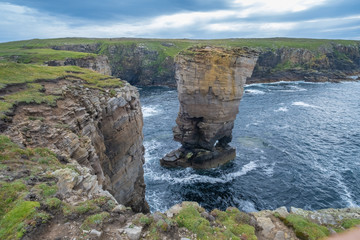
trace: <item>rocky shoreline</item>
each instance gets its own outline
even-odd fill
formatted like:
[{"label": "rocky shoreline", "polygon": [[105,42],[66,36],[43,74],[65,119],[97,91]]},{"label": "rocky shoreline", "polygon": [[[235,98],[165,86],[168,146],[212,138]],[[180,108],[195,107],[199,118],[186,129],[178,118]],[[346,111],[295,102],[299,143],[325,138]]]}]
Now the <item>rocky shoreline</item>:
[{"label": "rocky shoreline", "polygon": [[[142,126],[143,122],[138,90],[125,81],[73,66],[77,65],[104,73],[114,72],[114,56],[47,62],[45,66],[10,63],[0,63],[2,71],[10,74],[16,83],[1,79],[0,160],[0,239],[7,239],[207,239],[221,239],[262,240],[319,239],[360,225],[360,210],[356,208],[309,211],[295,208],[287,209],[283,207],[272,211],[268,210],[251,213],[244,213],[230,206],[225,212],[215,209],[209,212],[194,202],[185,202],[177,204],[164,213],[150,213],[145,198],[145,188],[143,172],[144,154]],[[187,152],[173,152],[174,156],[192,158],[197,147],[201,146],[202,150],[196,153],[206,157],[205,151],[211,150],[215,142],[219,140],[223,151],[230,150],[224,156],[231,156],[235,151],[225,148],[231,137],[232,122],[236,113],[229,110],[231,117],[225,114],[220,122],[196,122],[204,129],[210,130]],[[225,88],[225,101],[216,100],[219,106],[226,110],[226,103],[238,107],[246,77],[250,76],[257,59],[248,52],[242,52],[240,66],[232,71],[242,71],[239,88]],[[212,85],[198,86],[198,102],[209,100],[224,89],[223,85],[216,86],[216,76]],[[292,50],[287,61],[294,62],[312,57],[309,52],[301,51],[293,56]],[[194,142],[186,132],[174,131],[185,148]],[[97,50],[99,46],[73,46],[60,49],[91,52]],[[229,59],[224,52],[214,58],[212,63],[224,61],[228,64],[219,67],[227,72]],[[279,61],[269,62],[273,57],[268,53],[269,57],[263,57],[264,67],[272,68]],[[359,56],[350,48],[334,46],[339,51],[350,52],[355,59]],[[146,47],[133,45],[132,49],[144,57]],[[178,92],[192,95],[193,89],[185,84]],[[326,55],[328,60],[317,63],[331,68],[331,56]],[[179,118],[179,123],[188,124],[181,116],[189,113],[183,110]],[[115,54],[118,48],[110,46],[109,53]],[[146,78],[147,74],[139,73],[138,79]],[[129,66],[135,69],[140,67],[129,62]],[[349,71],[348,66],[339,64],[345,71]],[[148,74],[154,74],[151,70],[154,66],[149,64],[149,70]],[[170,66],[173,60],[169,58],[165,62]],[[269,69],[260,70],[255,68],[258,74]],[[168,83],[153,81],[149,84]],[[203,111],[195,106],[195,112]],[[165,71],[166,78],[172,75]],[[123,50],[129,55],[133,51]],[[217,127],[225,121],[224,127]],[[195,114],[192,118],[202,118]],[[227,161],[230,157],[220,157]],[[208,94],[208,98],[200,98]],[[182,100],[186,103],[186,95]]]}]

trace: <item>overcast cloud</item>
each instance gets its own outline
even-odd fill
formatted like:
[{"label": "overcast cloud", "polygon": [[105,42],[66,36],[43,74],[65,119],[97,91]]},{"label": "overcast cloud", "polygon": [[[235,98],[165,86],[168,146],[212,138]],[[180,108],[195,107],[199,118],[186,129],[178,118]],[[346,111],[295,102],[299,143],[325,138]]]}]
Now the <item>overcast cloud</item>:
[{"label": "overcast cloud", "polygon": [[0,0],[0,42],[37,38],[78,37],[102,37],[106,38],[125,37],[174,38],[186,38],[207,39],[212,38],[287,37],[352,39],[360,40],[360,3],[356,0],[225,0],[221,1],[209,0],[138,0],[120,1],[116,0],[90,1],[60,0],[56,1],[42,0]]}]

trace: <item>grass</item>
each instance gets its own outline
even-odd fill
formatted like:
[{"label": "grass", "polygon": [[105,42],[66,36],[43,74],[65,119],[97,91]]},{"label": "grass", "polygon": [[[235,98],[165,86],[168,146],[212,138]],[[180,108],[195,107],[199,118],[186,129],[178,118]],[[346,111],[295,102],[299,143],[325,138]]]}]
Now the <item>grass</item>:
[{"label": "grass", "polygon": [[238,209],[234,208],[228,208],[225,212],[215,209],[210,214],[216,217],[216,225],[212,225],[208,220],[201,216],[200,212],[201,210],[192,205],[186,205],[180,212],[175,219],[179,227],[184,227],[196,234],[198,239],[231,239],[238,240],[242,239],[253,240],[257,240],[254,227],[247,225],[251,218],[245,213],[241,213]]},{"label": "grass", "polygon": [[312,222],[303,217],[299,215],[291,214],[289,214],[285,219],[281,219],[286,225],[291,227],[293,228],[295,232],[297,237],[302,240],[315,240],[322,239],[326,238],[330,234],[329,230],[325,227]]},{"label": "grass", "polygon": [[20,201],[14,208],[4,215],[0,222],[1,229],[0,230],[0,239],[18,239],[22,237],[26,230],[25,231],[26,224],[24,224],[25,220],[30,219],[36,214],[36,207],[40,207],[40,203],[35,201]]},{"label": "grass", "polygon": [[[51,219],[51,214],[65,212],[66,208],[70,213],[83,214],[96,214],[87,220],[86,226],[93,226],[90,224],[98,224],[99,216],[103,219],[107,216],[99,212],[108,211],[114,208],[115,204],[112,200],[107,197],[99,197],[82,202],[76,206],[69,205],[55,197],[58,190],[56,183],[56,179],[48,175],[48,172],[63,168],[67,168],[69,166],[61,164],[54,153],[46,148],[21,148],[10,140],[7,136],[0,135],[0,175],[4,178],[8,173],[18,179],[16,180],[0,181],[0,239],[20,239],[26,234],[28,230],[47,222]],[[29,201],[29,196],[36,196],[36,201]],[[49,161],[45,162],[38,159],[46,159]]]},{"label": "grass", "polygon": [[109,217],[111,215],[107,212],[104,212],[100,213],[89,216],[86,218],[81,226],[81,229],[86,230],[95,229],[93,228],[101,227],[105,219]]},{"label": "grass", "polygon": [[360,219],[347,219],[342,222],[342,227],[344,227],[346,229],[352,228],[360,225]]},{"label": "grass", "polygon": [[10,85],[22,84],[25,85],[25,89],[3,96],[3,99],[0,103],[0,118],[5,118],[6,113],[10,112],[14,105],[22,103],[34,103],[39,104],[44,103],[52,106],[56,105],[56,101],[62,97],[58,95],[49,95],[44,93],[42,85],[36,82],[43,81],[49,81],[59,79],[67,79],[71,81],[76,80],[81,80],[89,86],[93,86],[99,89],[117,87],[122,87],[123,83],[120,79],[100,74],[91,70],[79,68],[75,66],[53,67],[44,66],[29,64],[5,63],[0,63],[0,90],[5,88]]},{"label": "grass", "polygon": [[79,58],[94,57],[97,55],[95,54],[79,52],[63,51],[50,49],[46,48],[40,49],[31,49],[17,48],[13,49],[4,47],[0,43],[0,56],[6,61],[10,61],[18,63],[22,63],[29,64],[27,63],[38,64],[42,64],[48,61],[55,60],[65,60],[68,58],[76,59]]},{"label": "grass", "polygon": [[120,79],[109,76],[105,76],[101,74],[88,69],[84,69],[79,67],[73,66],[52,67],[29,64],[3,63],[0,63],[0,89],[4,88],[8,85],[18,84],[33,83],[37,81],[45,80],[64,79],[69,79],[73,78],[82,80],[90,84],[100,87],[121,87],[123,84]]}]

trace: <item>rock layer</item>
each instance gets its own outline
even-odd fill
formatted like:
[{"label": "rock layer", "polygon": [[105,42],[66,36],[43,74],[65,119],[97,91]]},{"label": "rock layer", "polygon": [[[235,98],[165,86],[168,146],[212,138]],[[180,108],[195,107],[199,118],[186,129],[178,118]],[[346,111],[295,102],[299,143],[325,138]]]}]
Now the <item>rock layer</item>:
[{"label": "rock layer", "polygon": [[[59,189],[69,185],[69,189],[81,190],[86,195],[90,197],[95,193],[106,190],[112,194],[119,203],[132,207],[136,211],[149,211],[145,198],[145,187],[143,175],[144,152],[142,128],[143,124],[138,92],[136,88],[131,86],[126,82],[122,88],[117,88],[107,92],[96,88],[87,88],[83,86],[83,82],[74,80],[56,80],[52,81],[40,82],[43,86],[46,94],[63,96],[58,100],[55,107],[44,104],[34,104],[20,105],[14,110],[12,120],[3,134],[10,136],[12,140],[20,145],[33,148],[38,147],[46,147],[58,154],[59,158],[66,162],[73,162],[82,166],[85,170],[75,180],[68,183],[60,183]],[[65,174],[63,178],[72,177]],[[69,191],[63,191],[65,195]]]},{"label": "rock layer", "polygon": [[244,48],[236,48],[228,50],[222,48],[208,47],[202,47],[200,48],[193,48],[183,52],[176,58],[176,76],[177,80],[178,96],[180,103],[180,108],[178,116],[176,120],[177,126],[173,128],[174,139],[182,144],[182,148],[170,153],[161,160],[161,164],[165,166],[191,166],[195,168],[209,168],[218,166],[235,158],[235,150],[228,145],[232,138],[232,131],[240,102],[243,93],[243,89],[246,79],[251,76],[252,72],[257,60],[258,52]]},{"label": "rock layer", "polygon": [[69,65],[78,66],[82,68],[85,68],[90,69],[105,75],[111,75],[111,70],[109,62],[108,57],[103,55],[100,55],[95,57],[91,56],[88,57],[75,59],[69,58],[65,60],[52,60],[45,63],[49,66],[65,66]]}]

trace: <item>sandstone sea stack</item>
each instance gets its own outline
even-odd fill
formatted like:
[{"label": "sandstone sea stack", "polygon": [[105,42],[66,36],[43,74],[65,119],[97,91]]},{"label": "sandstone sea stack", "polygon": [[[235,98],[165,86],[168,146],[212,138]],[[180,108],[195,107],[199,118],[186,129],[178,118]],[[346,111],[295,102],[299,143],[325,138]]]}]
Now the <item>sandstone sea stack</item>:
[{"label": "sandstone sea stack", "polygon": [[198,47],[196,48],[191,48],[180,53],[176,59],[176,78],[177,82],[178,96],[180,103],[180,108],[178,116],[176,120],[177,125],[173,129],[174,139],[182,144],[181,148],[173,151],[168,154],[160,161],[163,166],[174,167],[213,168],[234,159],[236,154],[235,149],[228,145],[232,139],[232,131],[240,102],[243,92],[243,88],[247,78],[251,76],[258,57],[258,52],[245,48],[237,48],[227,49],[216,47]]}]

